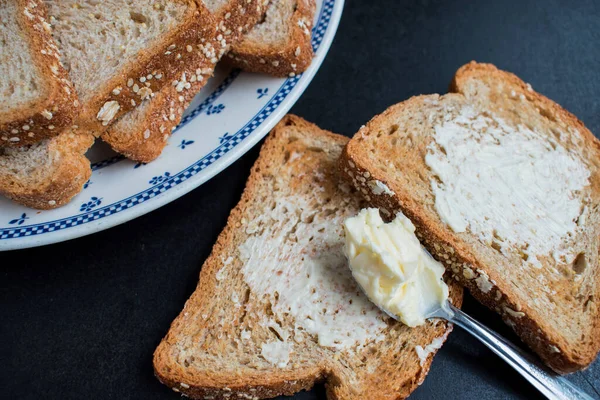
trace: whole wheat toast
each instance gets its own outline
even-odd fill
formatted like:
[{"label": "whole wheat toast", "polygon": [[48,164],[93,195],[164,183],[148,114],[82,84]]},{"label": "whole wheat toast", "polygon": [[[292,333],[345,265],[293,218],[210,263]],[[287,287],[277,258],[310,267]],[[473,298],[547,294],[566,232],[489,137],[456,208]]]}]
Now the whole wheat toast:
[{"label": "whole wheat toast", "polygon": [[209,57],[187,66],[175,85],[167,85],[153,98],[147,100],[136,109],[124,115],[101,135],[102,140],[109,144],[114,150],[133,160],[141,162],[149,162],[157,158],[164,148],[171,133],[181,121],[183,113],[195,96],[204,86],[212,74],[216,63],[228,49],[231,45],[236,43],[245,32],[258,21],[264,12],[265,0],[230,0],[225,2],[215,1],[209,1],[205,2],[217,24],[217,29],[211,45],[216,51],[214,57]]},{"label": "whole wheat toast", "polygon": [[265,73],[275,76],[293,76],[306,70],[312,61],[313,53],[311,42],[311,30],[316,9],[315,0],[274,0],[269,3],[264,19],[248,32],[241,41],[233,46],[231,51],[227,54],[228,60],[232,65],[245,71]]},{"label": "whole wheat toast", "polygon": [[211,39],[215,36],[216,23],[203,3],[192,0],[161,0],[120,2],[112,0],[102,2],[67,0],[44,0],[48,7],[53,36],[58,45],[62,60],[74,85],[82,105],[82,109],[75,122],[78,127],[89,131],[97,136],[120,116],[138,106],[145,100],[150,98],[164,86],[180,79],[187,66],[196,64],[208,57],[216,61]]},{"label": "whole wheat toast", "polygon": [[0,82],[0,146],[26,146],[57,135],[66,127],[70,126],[78,110],[77,96],[60,61],[57,47],[52,37],[50,27],[47,21],[47,10],[42,0],[1,0],[0,5],[0,50],[0,70],[2,78]]},{"label": "whole wheat toast", "polygon": [[[600,269],[598,264],[600,179],[599,173],[600,143],[578,119],[513,75],[488,64],[471,63],[458,70],[451,87],[456,93],[415,97],[391,107],[360,129],[345,149],[340,164],[343,172],[371,203],[389,214],[400,209],[413,221],[422,242],[479,301],[497,312],[549,366],[561,373],[576,371],[591,364],[600,349]],[[464,149],[478,149],[471,153]]]},{"label": "whole wheat toast", "polygon": [[[155,373],[159,380],[176,391],[194,398],[267,398],[283,394],[290,395],[324,380],[329,399],[405,399],[424,379],[435,353],[451,330],[451,326],[441,321],[431,322],[411,329],[379,312],[359,290],[351,276],[343,251],[343,220],[359,211],[363,204],[356,192],[337,177],[336,162],[347,139],[322,130],[298,117],[287,115],[270,133],[251,172],[246,188],[239,203],[232,211],[227,224],[202,268],[198,286],[154,354]],[[462,288],[450,281],[451,298],[455,305],[462,303]]]},{"label": "whole wheat toast", "polygon": [[213,73],[213,66],[198,68],[198,74],[183,74],[187,78],[193,75],[193,82],[190,82],[190,88],[183,93],[179,92],[174,88],[164,88],[153,98],[146,101],[140,106],[124,115],[99,136],[99,137],[115,151],[134,161],[146,163],[153,161],[161,154],[168,141],[171,133],[180,122],[184,112],[197,92],[204,86]]},{"label": "whole wheat toast", "polygon": [[39,209],[50,209],[62,206],[70,201],[72,197],[79,193],[91,174],[90,162],[84,154],[94,141],[93,135],[89,134],[67,130],[56,136],[31,145],[15,148],[0,148],[0,194],[28,207]]}]

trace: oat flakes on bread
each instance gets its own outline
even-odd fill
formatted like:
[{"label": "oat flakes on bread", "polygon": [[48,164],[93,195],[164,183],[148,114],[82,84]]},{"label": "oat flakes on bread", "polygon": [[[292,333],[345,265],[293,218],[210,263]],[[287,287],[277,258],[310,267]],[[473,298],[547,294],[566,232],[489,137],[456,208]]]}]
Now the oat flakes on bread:
[{"label": "oat flakes on bread", "polygon": [[241,42],[233,47],[227,56],[233,65],[245,71],[265,73],[279,77],[293,76],[306,70],[312,61],[313,55],[311,40],[311,33],[316,7],[315,0],[274,0],[269,2],[264,20],[259,23],[246,34]]},{"label": "oat flakes on bread", "polygon": [[[344,243],[342,221],[348,216],[356,214],[363,204],[357,193],[340,179],[335,165],[347,138],[324,131],[296,116],[288,115],[270,133],[252,170],[240,202],[231,212],[226,226],[201,270],[199,284],[154,354],[155,373],[159,380],[176,391],[193,398],[268,398],[308,389],[318,382],[325,382],[328,399],[405,399],[424,379],[434,355],[452,328],[444,322],[429,323],[416,328],[410,328],[387,317],[377,310],[358,289],[351,276],[343,251]],[[449,282],[454,305],[461,305],[462,289],[455,282]]]},{"label": "oat flakes on bread", "polygon": [[51,209],[59,207],[69,202],[75,195],[79,193],[91,174],[90,162],[84,155],[87,150],[94,143],[93,135],[73,131],[69,129],[56,136],[28,146],[9,148],[0,148],[0,193],[18,203],[36,209]]},{"label": "oat flakes on bread", "polygon": [[102,140],[109,144],[114,150],[135,161],[147,163],[157,158],[164,148],[171,133],[181,121],[183,113],[195,96],[204,86],[212,74],[215,66],[215,58],[220,59],[230,46],[236,43],[245,32],[258,21],[264,12],[266,0],[230,0],[225,2],[213,0],[204,2],[218,24],[212,47],[216,50],[215,57],[209,57],[195,64],[190,64],[182,73],[177,85],[168,85],[162,88],[156,96],[143,102],[140,106],[124,115],[101,135]]},{"label": "oat flakes on bread", "polygon": [[163,87],[179,79],[185,68],[207,57],[215,59],[215,50],[212,45],[216,24],[207,8],[201,3],[194,0],[152,0],[148,1],[130,0],[125,1],[109,0],[101,2],[89,0],[44,0],[48,8],[54,38],[58,45],[62,61],[67,69],[82,104],[82,110],[75,122],[78,127],[98,135],[121,115],[135,108]]},{"label": "oat flakes on bread", "polygon": [[153,98],[146,101],[140,106],[124,115],[119,119],[104,132],[100,136],[103,141],[111,146],[113,150],[134,161],[146,163],[153,161],[161,154],[168,141],[171,133],[177,126],[181,120],[183,113],[190,103],[194,96],[206,83],[213,73],[213,67],[198,68],[198,74],[194,73],[190,74],[184,73],[186,78],[193,77],[193,82],[189,82],[190,87],[183,93],[175,88],[164,88]]},{"label": "oat flakes on bread", "polygon": [[60,61],[57,47],[52,37],[50,27],[47,21],[47,10],[42,0],[0,0],[0,60],[0,76],[0,146],[26,146],[57,135],[66,127],[70,126],[78,108],[77,96]]},{"label": "oat flakes on bread", "polygon": [[370,203],[391,213],[400,209],[413,221],[422,242],[480,302],[499,313],[507,324],[554,370],[564,374],[582,369],[592,362],[600,349],[600,269],[598,263],[600,224],[600,144],[581,121],[554,102],[539,94],[513,74],[502,71],[491,65],[472,62],[457,71],[451,87],[454,94],[418,96],[393,106],[374,118],[354,136],[344,151],[340,164],[343,173],[365,196]]}]

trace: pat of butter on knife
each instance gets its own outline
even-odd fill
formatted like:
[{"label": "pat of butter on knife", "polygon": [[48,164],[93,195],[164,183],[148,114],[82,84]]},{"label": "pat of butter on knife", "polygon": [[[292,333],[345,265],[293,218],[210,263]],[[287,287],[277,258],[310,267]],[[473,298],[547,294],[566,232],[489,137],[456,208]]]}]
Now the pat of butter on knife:
[{"label": "pat of butter on knife", "polygon": [[344,222],[346,253],[353,276],[371,300],[379,306],[398,317],[403,323],[411,327],[424,324],[427,313],[437,305],[442,306],[448,298],[448,288],[443,279],[444,267],[423,249],[415,233],[415,228],[411,221],[399,211],[392,223],[384,223],[377,208],[362,209],[355,217],[349,218]]}]

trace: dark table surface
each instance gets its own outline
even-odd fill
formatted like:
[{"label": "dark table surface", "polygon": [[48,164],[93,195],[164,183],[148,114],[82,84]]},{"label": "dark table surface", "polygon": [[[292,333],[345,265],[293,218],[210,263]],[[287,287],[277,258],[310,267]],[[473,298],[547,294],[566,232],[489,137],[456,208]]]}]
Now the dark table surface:
[{"label": "dark table surface", "polygon": [[[0,254],[0,398],[13,399],[175,399],[179,397],[154,379],[151,362],[153,351],[195,287],[201,266],[232,208],[238,201],[250,168],[259,153],[257,146],[213,180],[161,209],[110,230],[60,244]],[[490,62],[519,76],[578,116],[593,132],[600,133],[600,4],[596,1],[436,1],[366,1],[348,0],[335,41],[319,73],[291,111],[334,132],[350,135],[374,115],[395,103],[421,93],[444,93],[457,67],[471,60]],[[530,399],[540,397],[530,385],[487,349],[457,328],[435,359],[429,376],[410,398],[417,399]],[[467,296],[464,310],[514,340],[514,336],[496,316]],[[571,375],[571,379],[591,393],[600,391],[600,361],[584,372]],[[294,396],[298,399],[321,399],[325,397],[322,385],[311,391]]]}]

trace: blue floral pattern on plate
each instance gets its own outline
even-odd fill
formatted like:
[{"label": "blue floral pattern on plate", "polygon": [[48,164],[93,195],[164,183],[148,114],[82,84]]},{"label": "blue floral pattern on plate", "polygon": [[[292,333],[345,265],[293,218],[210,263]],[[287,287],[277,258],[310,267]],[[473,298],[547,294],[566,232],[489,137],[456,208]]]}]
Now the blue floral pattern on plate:
[{"label": "blue floral pattern on plate", "polygon": [[257,99],[260,99],[265,96],[268,96],[268,93],[269,89],[267,88],[261,88],[257,89],[257,91],[258,96]]},{"label": "blue floral pattern on plate", "polygon": [[226,107],[222,104],[219,104],[215,105],[209,105],[206,109],[206,113],[207,115],[218,114],[222,112],[225,108]]},{"label": "blue floral pattern on plate", "polygon": [[181,149],[185,149],[188,146],[194,143],[194,141],[192,140],[185,140],[185,139],[181,141],[181,143],[177,146],[180,147]]},{"label": "blue floral pattern on plate", "polygon": [[227,141],[234,136],[228,132],[225,133],[225,134],[219,137],[219,143],[222,144]]},{"label": "blue floral pattern on plate", "polygon": [[25,222],[25,220],[29,219],[29,217],[27,217],[26,213],[23,213],[20,217],[9,221],[9,224],[14,225],[14,224],[21,225]]},{"label": "blue floral pattern on plate", "polygon": [[92,210],[96,207],[100,205],[101,203],[102,198],[99,198],[95,196],[91,197],[90,201],[83,203],[80,207],[80,211],[83,212],[88,212]]},{"label": "blue floral pattern on plate", "polygon": [[163,182],[169,178],[171,174],[168,172],[166,172],[162,175],[158,176],[154,176],[149,182],[149,184],[154,185],[158,184]]}]

